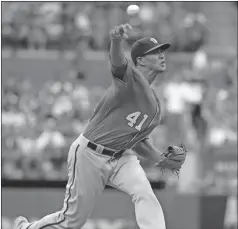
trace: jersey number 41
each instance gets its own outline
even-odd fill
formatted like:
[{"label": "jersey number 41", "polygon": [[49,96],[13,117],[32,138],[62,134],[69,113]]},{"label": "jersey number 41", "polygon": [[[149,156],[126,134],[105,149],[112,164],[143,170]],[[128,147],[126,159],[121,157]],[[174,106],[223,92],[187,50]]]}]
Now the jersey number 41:
[{"label": "jersey number 41", "polygon": [[143,118],[138,125],[134,126],[136,124],[137,120],[141,114],[142,113],[138,111],[133,113],[132,113],[127,116],[126,119],[127,120],[129,121],[128,124],[130,127],[134,127],[135,128],[139,131],[141,130],[142,126],[147,119],[148,117],[148,115],[144,114]]}]

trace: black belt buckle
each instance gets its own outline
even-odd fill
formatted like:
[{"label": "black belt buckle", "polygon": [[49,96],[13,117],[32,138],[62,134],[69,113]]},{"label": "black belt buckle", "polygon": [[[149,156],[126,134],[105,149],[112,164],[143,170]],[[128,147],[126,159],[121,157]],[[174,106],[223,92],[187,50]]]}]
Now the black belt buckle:
[{"label": "black belt buckle", "polygon": [[117,156],[117,152],[115,151],[112,156],[112,158],[111,156],[112,160],[117,159],[116,154]]},{"label": "black belt buckle", "polygon": [[117,159],[121,158],[122,154],[123,156],[124,150],[120,150],[119,152],[114,152],[112,156],[112,160],[119,160]]}]

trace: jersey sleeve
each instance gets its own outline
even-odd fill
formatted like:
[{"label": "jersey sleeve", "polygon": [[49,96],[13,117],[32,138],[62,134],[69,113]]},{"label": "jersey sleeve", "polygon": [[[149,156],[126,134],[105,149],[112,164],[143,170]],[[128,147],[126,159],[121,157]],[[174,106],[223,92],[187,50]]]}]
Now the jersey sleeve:
[{"label": "jersey sleeve", "polygon": [[134,74],[133,67],[127,59],[126,60],[126,64],[120,67],[113,66],[111,63],[111,71],[113,76],[113,80],[116,85],[123,85],[129,87],[132,83],[133,85],[133,77],[135,77]]},{"label": "jersey sleeve", "polygon": [[111,60],[110,63],[110,67],[112,75],[112,76],[121,80],[124,82],[128,81],[127,80],[126,78],[125,80],[125,73],[127,69],[128,61],[126,58],[124,62],[121,66],[116,66],[111,63]]}]

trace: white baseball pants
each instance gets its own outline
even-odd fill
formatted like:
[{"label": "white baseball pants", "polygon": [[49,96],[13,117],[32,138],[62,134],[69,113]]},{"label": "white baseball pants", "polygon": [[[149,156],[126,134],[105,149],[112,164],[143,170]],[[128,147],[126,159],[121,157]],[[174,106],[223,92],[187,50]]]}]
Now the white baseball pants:
[{"label": "white baseball pants", "polygon": [[85,224],[93,209],[96,201],[102,193],[106,185],[109,185],[130,195],[135,206],[135,214],[137,223],[140,229],[165,229],[165,224],[164,215],[160,204],[153,192],[153,191],[147,178],[144,171],[140,165],[136,155],[129,151],[125,152],[119,160],[109,160],[112,158],[110,157],[96,152],[87,147],[88,140],[81,134],[73,143],[70,148],[68,156],[68,182],[66,188],[64,203],[62,210],[46,216],[38,221],[33,222],[25,229],[79,229]]}]

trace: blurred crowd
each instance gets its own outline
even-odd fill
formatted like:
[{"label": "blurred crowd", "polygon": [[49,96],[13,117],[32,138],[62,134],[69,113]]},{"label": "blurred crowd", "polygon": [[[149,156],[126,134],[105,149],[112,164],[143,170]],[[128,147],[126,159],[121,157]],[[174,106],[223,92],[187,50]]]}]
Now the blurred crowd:
[{"label": "blurred crowd", "polygon": [[10,78],[3,87],[2,114],[2,119],[3,127],[2,131],[3,147],[3,176],[12,179],[20,179],[24,178],[35,179],[56,179],[65,180],[67,175],[65,172],[67,153],[70,145],[77,135],[82,132],[95,104],[95,100],[98,100],[98,94],[101,94],[100,89],[96,89],[89,93],[88,89],[80,85],[75,85],[69,82],[48,82],[40,92],[35,93],[29,84],[29,81],[17,82]]},{"label": "blurred crowd", "polygon": [[[151,36],[157,38],[163,42],[167,41],[172,43],[171,51],[179,51],[192,52],[198,50],[207,40],[206,18],[199,10],[199,2],[135,2],[131,3],[127,2],[2,2],[2,48],[21,49],[41,49],[62,50],[74,49],[76,45],[81,41],[86,41],[88,48],[95,50],[107,50],[110,44],[109,31],[115,25],[128,22],[134,27],[129,37],[128,43],[131,44],[137,39],[143,36]],[[128,14],[126,8],[131,4],[138,4],[141,11],[137,14]]]}]

